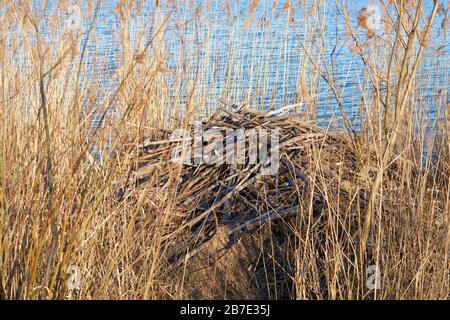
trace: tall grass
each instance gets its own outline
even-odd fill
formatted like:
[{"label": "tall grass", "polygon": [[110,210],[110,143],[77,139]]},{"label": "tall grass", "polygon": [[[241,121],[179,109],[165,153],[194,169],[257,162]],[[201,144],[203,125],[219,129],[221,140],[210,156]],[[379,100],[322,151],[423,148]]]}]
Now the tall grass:
[{"label": "tall grass", "polygon": [[[448,299],[450,262],[450,114],[448,90],[448,66],[442,66],[444,86],[425,100],[422,89],[437,86],[435,70],[423,72],[420,67],[432,51],[437,33],[446,38],[449,8],[434,0],[432,12],[424,12],[422,1],[383,1],[385,33],[378,36],[347,9],[347,1],[315,1],[275,3],[264,18],[257,16],[260,1],[251,1],[244,13],[239,13],[237,2],[149,1],[119,1],[113,12],[104,13],[105,2],[82,2],[82,22],[70,29],[62,17],[69,7],[69,1],[58,1],[57,8],[44,1],[1,1],[0,15],[0,299],[95,299],[264,298],[329,299]],[[177,267],[168,262],[169,248],[177,245],[177,223],[187,210],[177,205],[177,189],[181,170],[172,170],[166,183],[156,189],[151,183],[127,191],[119,202],[117,195],[136,165],[136,147],[147,137],[158,139],[160,130],[186,127],[192,120],[214,112],[219,102],[248,104],[252,109],[298,102],[305,102],[305,116],[316,122],[325,93],[336,106],[337,130],[347,132],[359,154],[358,174],[367,186],[369,205],[365,212],[356,213],[356,220],[349,219],[350,209],[341,208],[340,195],[327,194],[330,182],[325,179],[326,160],[313,150],[310,180],[327,203],[318,218],[312,207],[279,224],[266,224],[256,233],[242,240],[223,257],[213,256],[212,266],[189,256]],[[364,65],[356,78],[360,83],[357,123],[348,112],[345,90],[336,75],[335,51],[326,38],[329,7],[338,8],[337,15],[346,27],[346,38],[338,40]],[[372,264],[381,267],[381,286],[377,291],[366,287],[367,270]],[[298,70],[284,70],[292,42],[297,43],[299,58]],[[81,273],[79,290],[68,290],[69,267],[77,266]],[[217,49],[215,39],[223,31],[228,39],[226,47]],[[103,32],[111,34],[111,48],[102,45]],[[211,10],[222,10],[220,23],[207,13]],[[297,81],[295,92],[288,92],[288,76]],[[242,43],[250,44],[249,58],[243,59]],[[395,167],[395,177],[386,178],[387,168]],[[263,61],[278,65],[274,74]],[[361,191],[349,185],[350,198]],[[206,255],[215,248],[212,242],[203,249]],[[376,166],[366,158],[370,154],[376,154]],[[383,215],[385,204],[396,214]],[[108,31],[96,27],[110,20]],[[283,32],[270,25],[276,23],[284,25]],[[270,49],[274,40],[282,45]]]}]

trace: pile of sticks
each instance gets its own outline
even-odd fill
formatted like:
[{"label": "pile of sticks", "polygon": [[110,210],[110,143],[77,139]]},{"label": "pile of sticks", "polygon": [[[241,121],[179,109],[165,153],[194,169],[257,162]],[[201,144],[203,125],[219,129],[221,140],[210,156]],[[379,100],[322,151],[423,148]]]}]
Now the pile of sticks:
[{"label": "pile of sticks", "polygon": [[[182,213],[167,234],[173,237],[174,232],[182,235],[183,248],[178,247],[172,255],[174,261],[179,260],[187,251],[193,252],[212,237],[219,228],[225,228],[228,233],[228,242],[223,249],[229,248],[243,236],[251,234],[268,222],[275,223],[312,209],[314,213],[320,215],[324,208],[331,203],[338,203],[347,213],[354,203],[358,210],[364,209],[367,199],[366,192],[373,174],[369,171],[363,176],[360,169],[363,160],[367,169],[367,158],[362,160],[347,134],[327,131],[312,124],[302,114],[294,112],[288,108],[270,112],[252,112],[237,108],[232,111],[220,110],[209,119],[201,123],[203,131],[214,128],[224,132],[224,140],[229,138],[226,134],[230,129],[259,130],[263,129],[268,139],[267,151],[270,156],[275,146],[270,142],[274,131],[278,129],[277,160],[279,164],[276,172],[272,174],[264,174],[264,168],[268,163],[250,161],[251,137],[246,137],[244,159],[240,164],[224,162],[225,155],[214,163],[195,162],[181,163],[173,160],[174,150],[186,150],[186,144],[194,143],[192,139],[173,139],[168,132],[162,133],[163,139],[156,141],[149,138],[140,145],[133,177],[133,188],[144,186],[159,190],[170,188],[178,211]],[[193,125],[186,128],[192,134],[197,128]],[[354,198],[355,193],[359,195],[356,202]]]}]

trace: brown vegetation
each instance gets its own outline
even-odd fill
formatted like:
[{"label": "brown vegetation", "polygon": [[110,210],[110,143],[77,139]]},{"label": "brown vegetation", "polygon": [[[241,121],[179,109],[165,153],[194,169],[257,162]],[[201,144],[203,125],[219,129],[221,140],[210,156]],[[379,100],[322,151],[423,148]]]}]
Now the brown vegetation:
[{"label": "brown vegetation", "polygon": [[[344,90],[336,77],[336,63],[325,38],[327,21],[320,1],[280,4],[279,19],[285,19],[286,30],[293,30],[302,49],[298,75],[298,103],[306,102],[303,108],[284,114],[274,110],[258,112],[259,102],[283,90],[256,57],[247,72],[238,62],[239,43],[234,40],[252,28],[259,1],[250,1],[250,18],[241,17],[229,0],[219,4],[230,31],[223,91],[215,92],[217,70],[210,64],[214,24],[204,13],[210,5],[182,7],[187,16],[173,16],[178,3],[158,1],[150,19],[140,19],[139,9],[146,1],[120,1],[114,14],[120,27],[114,34],[120,54],[116,70],[107,69],[114,54],[97,47],[95,25],[103,18],[97,5],[82,11],[85,29],[64,29],[59,13],[45,15],[32,10],[31,1],[1,1],[0,37],[0,299],[182,299],[186,298],[351,299],[449,299],[450,258],[450,124],[448,88],[436,90],[431,101],[422,98],[423,87],[435,81],[435,74],[422,75],[420,67],[432,47],[433,25],[445,36],[448,8],[440,11],[436,0],[430,17],[424,14],[422,1],[382,1],[386,34],[359,35],[358,18],[341,7],[347,38],[341,40],[363,64],[358,128],[346,108]],[[167,140],[174,128],[191,128],[192,120],[203,120],[205,125],[221,128],[280,128],[280,168],[277,175],[260,175],[258,165],[182,165],[169,162],[172,143]],[[335,127],[316,125],[321,82],[325,82],[340,115]],[[381,286],[376,290],[367,285],[369,266],[378,266],[381,271]],[[246,107],[240,110],[211,106],[211,95],[217,106],[220,97]],[[69,271],[75,266],[81,271],[78,289],[68,288]],[[247,39],[273,42],[273,29]],[[93,75],[104,73],[117,86],[105,87]],[[177,52],[170,51],[169,34],[182,44]],[[246,72],[258,79],[258,86],[247,88]],[[281,66],[287,46],[274,53]],[[252,55],[260,49],[255,40]],[[177,65],[168,64],[170,55]],[[43,25],[52,25],[45,34]]]}]

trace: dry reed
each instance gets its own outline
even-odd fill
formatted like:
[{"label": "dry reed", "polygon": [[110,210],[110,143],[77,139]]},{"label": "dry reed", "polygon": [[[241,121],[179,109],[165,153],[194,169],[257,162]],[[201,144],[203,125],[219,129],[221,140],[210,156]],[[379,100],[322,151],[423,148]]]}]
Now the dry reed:
[{"label": "dry reed", "polygon": [[[421,71],[421,64],[437,58],[427,52],[445,53],[449,10],[433,0],[431,14],[426,16],[422,1],[381,1],[385,35],[367,29],[363,17],[348,12],[345,1],[309,1],[276,3],[262,16],[257,15],[264,2],[250,1],[243,17],[235,1],[207,2],[195,7],[191,2],[159,2],[148,11],[149,1],[118,1],[115,9],[105,15],[102,0],[83,9],[79,29],[64,25],[61,10],[69,9],[69,1],[60,1],[56,9],[43,2],[23,1],[0,1],[0,299],[174,299],[178,298],[403,299],[449,299],[450,258],[450,109],[448,99],[448,55],[440,59],[441,69]],[[174,128],[189,128],[194,119],[203,120],[206,126],[249,128],[281,128],[280,169],[276,176],[260,176],[257,166],[204,165],[184,166],[168,162],[171,143],[163,142]],[[337,51],[348,49],[353,53],[351,61],[362,61],[362,68],[343,76],[352,79],[359,91],[349,94],[357,100],[358,125],[347,107],[348,97],[338,75]],[[329,45],[327,8],[336,6],[348,37]],[[299,102],[306,103],[304,113],[281,115],[253,110]],[[324,96],[332,100],[335,123],[318,127],[317,119],[324,107]],[[368,287],[367,269],[376,265],[382,272],[378,290]],[[247,105],[248,110],[216,109],[219,98]],[[285,70],[292,56],[299,57],[297,70]],[[74,280],[67,270],[78,270],[80,277],[76,287],[70,287]],[[222,31],[227,44],[216,49],[215,40]],[[423,90],[432,87],[431,99],[424,99]],[[103,23],[113,26],[107,30],[95,27]],[[243,54],[242,41],[248,45],[248,54]],[[101,46],[109,34],[110,47]],[[206,13],[221,9],[217,16]]]}]

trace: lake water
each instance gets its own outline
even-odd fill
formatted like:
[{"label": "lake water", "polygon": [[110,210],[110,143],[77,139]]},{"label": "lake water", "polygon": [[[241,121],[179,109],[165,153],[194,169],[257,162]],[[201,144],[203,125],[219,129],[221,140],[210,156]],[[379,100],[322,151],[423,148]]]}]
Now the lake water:
[{"label": "lake water", "polygon": [[[364,65],[360,58],[351,52],[342,13],[335,1],[326,0],[322,14],[325,20],[322,27],[310,17],[305,24],[304,12],[308,11],[313,17],[317,16],[304,1],[293,1],[295,23],[289,24],[289,12],[283,9],[284,1],[275,2],[262,0],[254,12],[253,23],[247,26],[250,1],[230,1],[227,8],[222,1],[180,1],[177,9],[168,22],[168,29],[163,38],[168,67],[173,72],[166,78],[170,92],[189,92],[189,82],[198,81],[197,94],[202,97],[205,109],[214,109],[220,98],[235,103],[250,99],[252,104],[262,109],[296,103],[303,100],[298,89],[301,77],[305,77],[307,83],[315,83],[315,90],[310,93],[317,106],[319,120],[339,115],[339,110],[331,91],[322,78],[317,78],[301,44],[306,35],[317,35],[317,41],[321,41],[320,34],[324,32],[325,53],[327,64],[331,66],[330,56],[333,51],[334,73],[347,114],[357,125],[361,102],[361,92],[370,93],[371,87],[363,76]],[[120,45],[120,31],[122,27],[117,9],[117,0],[102,1],[96,26],[96,41],[88,43],[88,67],[91,60],[97,59],[103,63],[103,69],[97,70],[94,79],[100,82],[107,93],[117,85],[117,80],[112,76],[124,60]],[[420,103],[431,109],[426,110],[433,118],[435,98],[443,92],[449,92],[449,77],[450,51],[447,38],[441,27],[443,16],[438,16],[434,24],[430,46],[426,52],[418,79],[421,83]],[[149,1],[136,16],[128,18],[127,25],[131,30],[128,35],[135,43],[135,52],[155,33],[154,1]],[[356,18],[360,9],[368,5],[368,0],[345,1],[354,29],[358,26]],[[175,25],[193,17],[197,5],[202,4],[202,12],[197,21],[187,24],[182,30]],[[176,94],[168,104],[182,107],[185,102],[185,94]],[[427,14],[431,11],[433,1],[424,1]],[[382,54],[382,45],[372,45],[367,52],[379,50]],[[145,37],[140,39],[136,30],[144,30]],[[176,76],[182,70],[185,74],[181,82]],[[167,11],[162,10],[157,14],[161,20]],[[196,70],[201,70],[201,79],[196,78]],[[49,1],[51,10],[55,8],[55,1]],[[448,8],[448,1],[443,1],[444,7]]]}]

